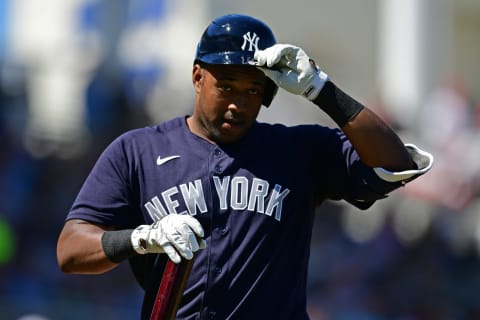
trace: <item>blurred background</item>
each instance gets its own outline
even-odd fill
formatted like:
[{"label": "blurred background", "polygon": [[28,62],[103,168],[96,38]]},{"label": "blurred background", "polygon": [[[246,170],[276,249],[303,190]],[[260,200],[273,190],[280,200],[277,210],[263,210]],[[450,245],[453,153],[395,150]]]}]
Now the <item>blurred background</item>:
[{"label": "blurred background", "polygon": [[[480,319],[480,204],[479,199],[480,133],[480,2],[475,0],[371,0],[355,1],[297,0],[293,2],[270,0],[257,1],[185,0],[0,0],[0,319],[45,320],[70,319],[135,319],[139,317],[142,294],[125,262],[116,270],[100,276],[65,275],[58,270],[56,259],[56,241],[67,213],[82,183],[102,150],[119,134],[129,129],[148,125],[191,112],[193,96],[190,74],[196,43],[207,24],[216,16],[232,12],[249,14],[264,20],[274,31],[279,42],[293,43],[304,48],[341,88],[377,112],[394,127],[405,142],[412,142],[435,155],[435,165],[430,172],[366,211],[361,212],[340,202],[329,202],[320,207],[314,227],[308,290],[309,312],[312,320],[333,319]],[[280,91],[271,108],[261,110],[260,120],[269,122],[334,124],[315,107],[298,97]]]}]

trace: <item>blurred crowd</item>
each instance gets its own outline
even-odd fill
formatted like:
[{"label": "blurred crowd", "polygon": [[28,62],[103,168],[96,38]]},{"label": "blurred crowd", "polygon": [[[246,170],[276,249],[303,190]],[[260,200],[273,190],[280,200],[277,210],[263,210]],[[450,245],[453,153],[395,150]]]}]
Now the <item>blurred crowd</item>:
[{"label": "blurred crowd", "polygon": [[[448,77],[431,91],[419,110],[416,123],[407,128],[400,126],[386,114],[382,114],[398,131],[405,141],[415,143],[435,156],[434,168],[428,174],[403,188],[369,210],[361,212],[341,202],[328,202],[319,208],[314,227],[308,289],[309,312],[313,320],[336,319],[344,320],[423,319],[480,319],[480,192],[480,108],[466,84],[458,77]],[[185,105],[193,95],[177,95],[174,87],[167,92],[153,86],[167,69],[157,68],[122,68],[105,58],[87,71],[74,69],[85,77],[85,84],[80,97],[85,109],[72,115],[70,109],[64,110],[71,126],[82,124],[76,135],[67,136],[68,127],[58,135],[45,133],[32,122],[32,114],[37,120],[48,116],[45,110],[32,111],[38,97],[31,88],[40,70],[27,65],[0,60],[0,237],[0,319],[45,320],[68,319],[137,319],[143,295],[125,263],[113,271],[99,276],[61,274],[56,261],[56,240],[68,211],[87,174],[102,151],[113,138],[128,129],[153,124],[171,116],[178,97]],[[156,96],[156,108],[153,117],[150,96]],[[85,24],[92,18],[87,7],[84,17]],[[69,98],[68,91],[55,93]]]}]

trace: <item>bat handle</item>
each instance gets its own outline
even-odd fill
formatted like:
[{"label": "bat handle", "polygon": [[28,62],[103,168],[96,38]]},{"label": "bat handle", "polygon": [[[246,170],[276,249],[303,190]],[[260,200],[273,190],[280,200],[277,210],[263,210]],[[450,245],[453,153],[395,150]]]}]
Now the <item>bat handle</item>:
[{"label": "bat handle", "polygon": [[155,300],[151,315],[149,320],[174,320],[188,279],[193,265],[194,259],[189,260],[183,259],[178,265],[169,260],[167,262],[163,275]]}]

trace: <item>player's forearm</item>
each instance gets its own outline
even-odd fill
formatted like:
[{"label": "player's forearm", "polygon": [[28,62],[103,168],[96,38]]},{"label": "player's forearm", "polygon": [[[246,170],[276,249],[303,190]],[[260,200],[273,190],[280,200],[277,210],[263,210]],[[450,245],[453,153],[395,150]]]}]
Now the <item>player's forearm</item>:
[{"label": "player's forearm", "polygon": [[342,129],[351,142],[357,152],[364,163],[372,167],[381,167],[393,171],[402,171],[416,168],[408,152],[403,143],[390,127],[369,109],[365,108],[351,121],[346,124]]},{"label": "player's forearm", "polygon": [[64,273],[83,274],[99,274],[110,270],[118,265],[107,258],[102,247],[101,239],[104,231],[101,227],[73,220],[67,222],[60,235],[57,247],[57,257],[60,268]]},{"label": "player's forearm", "polygon": [[77,219],[73,219],[66,222],[59,237],[57,248],[57,257],[60,268],[64,273],[93,274],[101,273],[111,270],[123,261],[138,254],[157,253],[166,253],[174,263],[180,263],[182,257],[188,260],[192,259],[195,251],[206,248],[203,227],[192,215],[169,215],[150,225],[141,225],[134,229],[126,229],[118,230],[101,226]]},{"label": "player's forearm", "polygon": [[349,96],[333,84],[329,80],[318,96],[313,102],[319,106],[331,116],[339,125],[349,139],[362,160],[366,164],[372,167],[380,167],[394,171],[401,171],[416,168],[402,141],[389,125],[373,112]]},{"label": "player's forearm", "polygon": [[394,171],[412,169],[416,169],[412,160],[406,148],[395,133],[382,120],[361,104],[336,87],[329,77],[306,53],[303,49],[289,44],[277,44],[269,48],[255,51],[255,65],[278,86],[294,94],[301,95],[317,105],[335,121],[348,137],[364,163],[372,167],[380,167],[384,169]]}]

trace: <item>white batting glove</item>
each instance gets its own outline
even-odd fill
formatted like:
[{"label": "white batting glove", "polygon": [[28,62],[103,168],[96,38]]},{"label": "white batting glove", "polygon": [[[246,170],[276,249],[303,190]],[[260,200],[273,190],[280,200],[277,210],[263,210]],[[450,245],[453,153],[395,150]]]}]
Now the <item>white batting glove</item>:
[{"label": "white batting glove", "polygon": [[310,100],[314,100],[318,95],[328,79],[328,75],[320,70],[313,60],[309,58],[303,49],[289,44],[277,44],[264,50],[259,50],[254,53],[255,65],[278,86],[296,95],[302,95]]},{"label": "white batting glove", "polygon": [[131,236],[132,245],[136,252],[140,254],[153,253],[166,253],[171,260],[175,263],[179,263],[181,259],[180,255],[188,260],[193,259],[193,253],[206,247],[206,241],[200,238],[204,238],[204,232],[202,227],[198,220],[191,216],[178,214],[171,214],[164,217],[151,225],[141,225],[134,230]]}]

